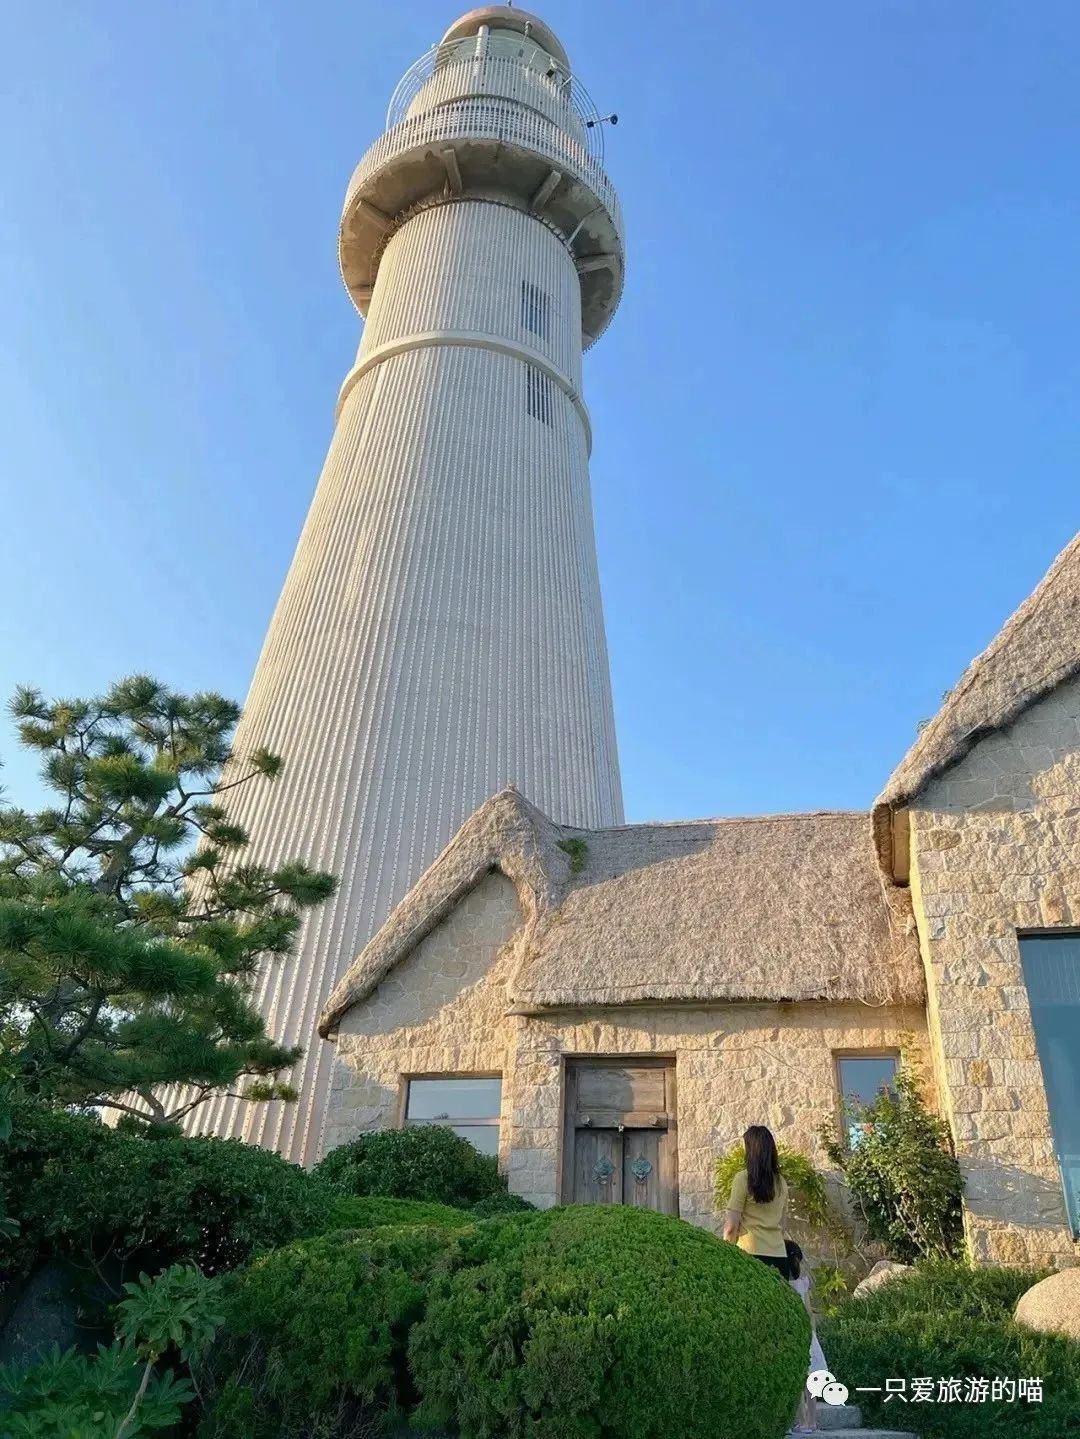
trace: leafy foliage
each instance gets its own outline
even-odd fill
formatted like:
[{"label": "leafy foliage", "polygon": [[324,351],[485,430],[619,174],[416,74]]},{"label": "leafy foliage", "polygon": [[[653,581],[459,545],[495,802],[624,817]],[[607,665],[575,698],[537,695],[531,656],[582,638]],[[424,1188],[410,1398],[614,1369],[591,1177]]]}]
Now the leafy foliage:
[{"label": "leafy foliage", "polygon": [[144,1267],[192,1260],[208,1275],[240,1263],[252,1253],[278,1245],[322,1227],[332,1198],[319,1181],[275,1154],[234,1140],[121,1134],[89,1118],[64,1114],[25,1100],[15,1108],[12,1135],[5,1149],[3,1179],[8,1206],[22,1225],[21,1241],[40,1253],[64,1255],[90,1265],[137,1256]]},{"label": "leafy foliage", "polygon": [[774,1271],[684,1221],[630,1206],[577,1206],[485,1222],[461,1233],[446,1270],[435,1275],[424,1316],[415,1326],[408,1346],[414,1380],[423,1399],[417,1417],[430,1426],[450,1425],[466,1439],[526,1436],[532,1439],[659,1439],[714,1439],[717,1434],[776,1439],[793,1416],[805,1378],[810,1326],[799,1299]]},{"label": "leafy foliage", "polygon": [[11,1439],[114,1439],[134,1403],[138,1405],[133,1423],[124,1432],[125,1439],[170,1429],[178,1422],[182,1407],[194,1397],[190,1384],[169,1370],[150,1377],[141,1399],[137,1398],[146,1366],[130,1346],[115,1344],[99,1347],[95,1356],[80,1355],[73,1349],[62,1353],[57,1349],[30,1369],[0,1368],[0,1397],[10,1405],[4,1417],[4,1436]]},{"label": "leafy foliage", "polygon": [[506,1181],[499,1172],[496,1157],[483,1155],[468,1141],[444,1126],[427,1125],[394,1130],[373,1131],[330,1151],[313,1172],[344,1196],[379,1196],[430,1201],[465,1208],[485,1198],[506,1196]]},{"label": "leafy foliage", "polygon": [[490,1218],[508,1214],[526,1213],[535,1211],[535,1206],[518,1195],[503,1191],[487,1195],[470,1206],[470,1214],[476,1219]]},{"label": "leafy foliage", "polygon": [[227,1279],[224,1289],[225,1328],[206,1365],[197,1371],[200,1390],[209,1397],[202,1434],[227,1439],[345,1439],[379,1432],[383,1418],[413,1401],[404,1348],[410,1328],[422,1313],[431,1277],[463,1231],[441,1223],[425,1227],[387,1227],[310,1239],[262,1256]]},{"label": "leafy foliage", "polygon": [[581,873],[584,869],[588,853],[588,846],[587,841],[580,837],[559,840],[556,845],[568,855],[570,874],[575,875]]},{"label": "leafy foliage", "polygon": [[426,1225],[461,1227],[472,1222],[471,1213],[443,1204],[425,1201],[376,1197],[343,1197],[335,1200],[330,1209],[326,1223],[326,1231],[343,1230],[366,1230],[387,1227]]},{"label": "leafy foliage", "polygon": [[[1016,1435],[1031,1439],[1057,1439],[1076,1432],[1080,1407],[1080,1343],[1056,1336],[1041,1335],[1018,1326],[1011,1317],[1018,1297],[1043,1275],[1011,1269],[971,1268],[962,1263],[935,1260],[920,1263],[912,1274],[899,1277],[863,1299],[852,1299],[821,1325],[821,1341],[831,1369],[849,1386],[882,1386],[886,1377],[1017,1378],[1042,1377],[1042,1403],[998,1401],[910,1404],[904,1408],[903,1427],[934,1439],[993,1439]],[[860,1394],[866,1424],[896,1425],[896,1402],[885,1407],[882,1396]]]},{"label": "leafy foliage", "polygon": [[[781,1171],[789,1190],[788,1208],[792,1218],[810,1227],[823,1228],[837,1221],[822,1175],[805,1155],[782,1144],[777,1145]],[[714,1196],[717,1210],[722,1212],[726,1207],[735,1177],[746,1165],[744,1144],[740,1141],[724,1155],[717,1158],[714,1168]]]},{"label": "leafy foliage", "polygon": [[946,1124],[928,1111],[913,1073],[901,1066],[894,1092],[885,1089],[867,1106],[853,1106],[852,1119],[862,1125],[858,1141],[853,1146],[832,1127],[822,1131],[829,1157],[842,1173],[871,1240],[882,1242],[891,1257],[904,1262],[931,1256],[954,1258],[961,1254],[963,1241],[961,1209],[963,1181]]},{"label": "leafy foliage", "polygon": [[16,1439],[74,1439],[128,1439],[175,1426],[182,1407],[195,1396],[191,1384],[168,1369],[156,1372],[157,1361],[171,1349],[186,1363],[193,1360],[207,1348],[222,1317],[214,1311],[213,1286],[191,1266],[175,1266],[152,1281],[145,1276],[125,1287],[129,1295],[119,1306],[118,1338],[111,1346],[100,1346],[93,1357],[55,1350],[45,1359],[29,1367],[11,1366],[0,1371],[0,1396],[7,1400],[4,1434]]},{"label": "leafy foliage", "polygon": [[[145,676],[133,676],[97,699],[46,701],[37,690],[20,689],[11,704],[22,745],[41,754],[43,777],[57,800],[38,812],[0,806],[0,1060],[25,1091],[55,1103],[108,1106],[161,1121],[178,1118],[221,1090],[257,1099],[295,1097],[281,1078],[300,1054],[269,1039],[250,997],[259,962],[289,954],[304,910],[332,894],[334,880],[297,862],[270,869],[242,861],[247,836],[221,805],[226,792],[276,779],[283,761],[265,750],[234,756],[229,744],[240,711],[218,694],[178,695]],[[164,1100],[159,1087],[183,1084],[191,1088]]]},{"label": "leafy foliage", "polygon": [[[865,1272],[865,1262],[861,1263],[851,1228],[830,1198],[824,1178],[809,1157],[780,1143],[778,1149],[781,1171],[789,1187],[789,1205],[785,1222],[793,1237],[797,1237],[805,1251],[812,1282],[813,1306],[816,1314],[829,1314],[849,1291],[853,1281]],[[714,1168],[714,1194],[716,1207],[721,1213],[726,1208],[735,1176],[745,1167],[745,1152],[741,1141],[716,1160]]]},{"label": "leafy foliage", "polygon": [[153,1279],[142,1272],[138,1280],[124,1284],[125,1297],[117,1306],[117,1334],[132,1346],[141,1357],[154,1362],[171,1347],[175,1347],[185,1362],[200,1354],[208,1347],[224,1317],[213,1308],[213,1288],[194,1265],[173,1265]]}]

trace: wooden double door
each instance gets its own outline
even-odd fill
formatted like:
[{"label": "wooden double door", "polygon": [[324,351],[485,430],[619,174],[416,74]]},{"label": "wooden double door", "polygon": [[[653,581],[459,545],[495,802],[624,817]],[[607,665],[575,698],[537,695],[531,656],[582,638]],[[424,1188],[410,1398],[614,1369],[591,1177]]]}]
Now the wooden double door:
[{"label": "wooden double door", "polygon": [[674,1065],[669,1061],[620,1059],[603,1061],[569,1061],[566,1069],[563,1181],[563,1203],[631,1204],[677,1215],[677,1142]]}]

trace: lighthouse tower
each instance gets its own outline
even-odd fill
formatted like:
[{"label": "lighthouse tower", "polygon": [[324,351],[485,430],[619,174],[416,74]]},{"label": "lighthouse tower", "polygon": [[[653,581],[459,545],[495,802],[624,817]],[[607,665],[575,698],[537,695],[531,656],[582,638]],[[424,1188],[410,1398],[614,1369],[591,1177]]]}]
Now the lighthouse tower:
[{"label": "lighthouse tower", "polygon": [[243,787],[231,814],[250,831],[252,859],[272,864],[296,857],[339,876],[339,893],[307,919],[294,958],[268,968],[257,995],[270,1035],[306,1050],[293,1078],[300,1101],[257,1106],[226,1098],[204,1107],[197,1128],[250,1139],[305,1164],[319,1159],[333,1051],[316,1037],[317,1018],[337,978],[475,807],[508,782],[559,822],[593,828],[621,822],[621,796],[589,489],[590,420],[582,395],[582,353],[608,326],[624,282],[620,207],[602,166],[602,129],[555,34],[541,21],[513,7],[489,6],[468,12],[405,76],[391,100],[385,131],[364,155],[348,186],[340,229],[340,263],[345,286],[366,322],[355,363],[342,384],[329,452],[255,672],[236,741],[238,754],[263,745],[285,757],[285,771],[274,787]]}]

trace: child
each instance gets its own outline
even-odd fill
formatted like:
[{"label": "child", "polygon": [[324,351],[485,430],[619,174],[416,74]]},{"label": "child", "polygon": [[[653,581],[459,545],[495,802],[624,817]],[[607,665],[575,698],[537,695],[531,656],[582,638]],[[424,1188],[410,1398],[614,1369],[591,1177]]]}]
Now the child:
[{"label": "child", "polygon": [[[789,1283],[802,1299],[811,1323],[811,1338],[808,1373],[827,1370],[827,1365],[817,1335],[814,1316],[809,1300],[810,1280],[800,1246],[789,1238],[786,1243],[791,1276]],[[791,1432],[797,1436],[816,1433],[816,1401],[805,1385],[796,1421]]]}]

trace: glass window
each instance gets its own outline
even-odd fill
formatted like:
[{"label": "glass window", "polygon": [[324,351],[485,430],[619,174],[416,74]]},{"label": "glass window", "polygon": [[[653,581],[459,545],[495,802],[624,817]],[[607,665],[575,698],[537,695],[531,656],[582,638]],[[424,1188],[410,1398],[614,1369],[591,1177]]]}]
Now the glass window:
[{"label": "glass window", "polygon": [[498,1152],[501,1082],[500,1078],[464,1077],[440,1077],[408,1080],[405,1125],[439,1124],[448,1127],[474,1144],[482,1153],[494,1155]]},{"label": "glass window", "polygon": [[1065,1200],[1074,1233],[1080,1229],[1080,935],[1040,935],[1020,938],[1021,961],[1030,1007]]},{"label": "glass window", "polygon": [[522,306],[522,322],[525,329],[542,338],[546,338],[548,333],[549,297],[540,287],[523,279],[521,300]]},{"label": "glass window", "polygon": [[838,1057],[838,1070],[842,1102],[849,1143],[855,1146],[863,1132],[863,1126],[858,1116],[862,1108],[872,1103],[882,1091],[894,1089],[899,1057],[892,1055],[856,1055]]},{"label": "glass window", "polygon": [[552,401],[551,382],[548,377],[534,366],[526,363],[525,367],[526,389],[526,409],[531,416],[550,425],[552,421]]}]

